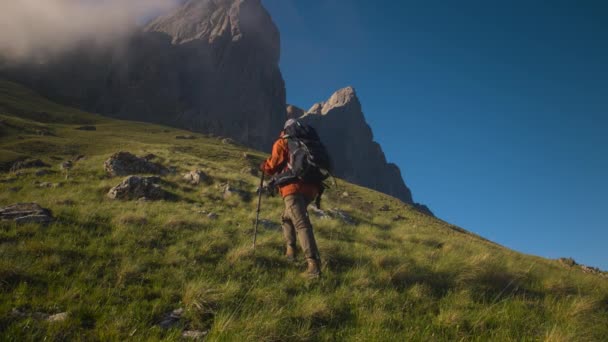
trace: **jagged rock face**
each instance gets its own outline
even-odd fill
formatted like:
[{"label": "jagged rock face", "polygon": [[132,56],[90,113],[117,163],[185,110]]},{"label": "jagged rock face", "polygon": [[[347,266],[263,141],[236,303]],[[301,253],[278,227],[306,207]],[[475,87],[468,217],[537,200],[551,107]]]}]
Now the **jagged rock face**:
[{"label": "jagged rock face", "polygon": [[29,86],[56,101],[113,117],[166,124],[201,132],[230,137],[242,144],[265,150],[270,148],[273,138],[280,129],[285,115],[285,87],[278,65],[280,53],[280,39],[278,30],[259,0],[189,0],[172,13],[156,19],[139,32],[133,34],[127,41],[112,48],[103,49],[84,43],[79,48],[44,63],[5,66],[0,75]]},{"label": "jagged rock face", "polygon": [[353,88],[348,87],[335,92],[326,102],[316,103],[300,120],[314,126],[330,153],[334,164],[334,171],[336,175],[351,182],[365,186],[396,197],[407,203],[413,204],[412,196],[410,191],[404,182],[399,169],[395,164],[387,163],[385,156],[379,144],[374,141],[371,129],[365,120],[360,103]]}]

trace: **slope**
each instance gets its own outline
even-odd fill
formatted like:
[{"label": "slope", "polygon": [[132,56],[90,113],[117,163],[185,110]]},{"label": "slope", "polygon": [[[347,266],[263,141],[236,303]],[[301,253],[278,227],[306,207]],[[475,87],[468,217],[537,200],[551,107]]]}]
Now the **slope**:
[{"label": "slope", "polygon": [[[0,152],[6,165],[23,158],[38,158],[50,165],[46,174],[29,169],[0,173],[0,207],[20,202],[35,202],[53,211],[55,221],[47,226],[0,221],[0,340],[180,340],[184,331],[198,331],[210,340],[530,340],[606,340],[608,336],[608,281],[600,275],[586,274],[580,268],[563,266],[557,261],[517,253],[437,219],[422,214],[394,198],[343,181],[328,193],[324,203],[325,215],[311,215],[323,258],[323,278],[307,282],[298,276],[304,265],[283,261],[279,223],[281,199],[264,196],[262,215],[264,219],[255,254],[251,250],[252,223],[256,201],[226,194],[224,183],[253,196],[257,180],[251,171],[266,155],[222,140],[158,125],[109,119],[54,104],[20,86],[4,81],[0,83]],[[173,170],[159,183],[172,196],[163,201],[114,201],[105,194],[123,178],[107,176],[102,163],[116,151],[129,151],[137,155],[154,154],[154,160]],[[209,176],[209,181],[196,186],[182,181],[182,173],[199,168]],[[66,180],[58,164],[68,159],[76,161]],[[67,313],[52,321],[48,315]]]}]

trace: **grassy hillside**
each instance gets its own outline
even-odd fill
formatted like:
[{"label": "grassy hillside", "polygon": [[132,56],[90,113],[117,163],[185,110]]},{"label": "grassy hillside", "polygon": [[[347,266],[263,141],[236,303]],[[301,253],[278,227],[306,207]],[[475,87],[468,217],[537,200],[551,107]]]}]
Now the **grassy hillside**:
[{"label": "grassy hillside", "polygon": [[[391,197],[341,181],[325,196],[324,209],[338,208],[356,221],[349,225],[339,218],[312,218],[323,261],[323,278],[310,281],[298,276],[305,269],[302,259],[295,266],[282,259],[282,237],[278,226],[282,205],[280,198],[264,197],[261,217],[268,221],[261,227],[255,254],[250,249],[256,202],[223,197],[219,186],[224,183],[254,193],[258,178],[240,170],[260,164],[265,154],[197,134],[194,140],[179,140],[174,137],[193,133],[150,124],[112,120],[53,104],[14,84],[0,81],[0,201],[0,207],[19,202],[36,202],[52,211],[57,220],[46,226],[0,222],[0,340],[181,340],[184,329],[205,332],[207,340],[262,340],[266,341],[303,340],[373,341],[378,340],[489,340],[608,341],[608,279],[554,261],[514,252],[437,219],[427,217]],[[109,200],[105,194],[124,177],[108,177],[102,163],[116,151],[128,151],[138,155],[153,153],[162,164],[177,171],[163,178],[162,187],[174,195],[172,200],[155,202]],[[38,158],[50,165],[51,174],[36,176],[37,168],[9,173],[10,164],[25,158]],[[198,168],[211,176],[211,182],[196,186],[183,182],[180,175]],[[158,325],[170,312],[180,308],[184,310],[180,319],[168,330]],[[58,164],[83,154],[66,180]],[[46,315],[68,312],[67,319],[51,323]],[[96,131],[76,130],[81,125],[95,125]],[[43,188],[36,181],[54,184]]]}]

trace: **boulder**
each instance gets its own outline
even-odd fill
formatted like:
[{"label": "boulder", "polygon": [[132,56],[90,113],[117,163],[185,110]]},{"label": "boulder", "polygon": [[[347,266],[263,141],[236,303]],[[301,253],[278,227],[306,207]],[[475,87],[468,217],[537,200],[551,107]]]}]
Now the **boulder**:
[{"label": "boulder", "polygon": [[249,192],[239,189],[235,188],[228,184],[225,184],[223,188],[223,198],[225,199],[236,196],[240,197],[242,200],[247,201],[251,198],[251,194]]},{"label": "boulder", "polygon": [[151,177],[129,176],[122,181],[121,183],[114,187],[108,192],[107,196],[112,199],[131,200],[145,198],[148,200],[160,200],[166,198],[166,192],[157,184],[161,179],[157,177]]},{"label": "boulder", "polygon": [[208,176],[203,172],[199,170],[195,170],[187,173],[183,175],[183,179],[189,183],[193,185],[197,185],[201,183],[201,182],[205,182],[208,178]]},{"label": "boulder", "polygon": [[179,323],[181,319],[184,312],[184,308],[178,308],[166,314],[163,318],[158,324],[161,328],[166,329],[173,327]]},{"label": "boulder", "polygon": [[151,162],[143,158],[140,158],[128,152],[118,152],[113,155],[107,160],[104,163],[104,170],[113,176],[123,176],[135,174],[158,174],[163,175],[169,173],[166,168],[159,164]]},{"label": "boulder", "polygon": [[23,169],[34,168],[46,167],[50,167],[51,166],[43,162],[39,159],[33,159],[35,160],[30,160],[18,161],[14,163],[10,169],[11,172],[15,172]]},{"label": "boulder", "polygon": [[51,222],[53,219],[52,212],[48,209],[43,208],[35,203],[20,203],[2,208],[0,208],[0,220],[5,221],[12,220],[19,224],[32,223],[41,223],[45,224]]}]

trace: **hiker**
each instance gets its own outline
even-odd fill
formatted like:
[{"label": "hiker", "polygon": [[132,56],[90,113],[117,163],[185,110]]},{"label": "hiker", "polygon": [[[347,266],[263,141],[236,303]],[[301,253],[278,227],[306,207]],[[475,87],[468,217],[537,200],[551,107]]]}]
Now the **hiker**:
[{"label": "hiker", "polygon": [[[294,261],[296,257],[296,236],[299,241],[307,262],[307,269],[304,275],[310,277],[320,277],[320,257],[307,209],[308,205],[316,199],[318,206],[324,188],[322,182],[328,176],[319,174],[317,165],[310,167],[310,151],[321,150],[321,157],[317,156],[318,160],[329,160],[325,148],[321,143],[315,131],[309,126],[302,124],[294,119],[289,119],[285,124],[278,140],[274,143],[271,156],[261,164],[260,169],[266,174],[272,176],[270,187],[277,186],[285,204],[285,209],[282,216],[282,227],[286,248],[286,256],[288,260]],[[302,158],[295,155],[296,151],[305,151],[307,158]],[[299,173],[297,164],[301,168],[302,163],[306,164],[304,173]],[[299,140],[300,136],[306,136],[307,140]],[[310,141],[318,147],[318,149],[310,145]],[[306,141],[308,145],[304,145],[302,141]],[[303,145],[304,149],[299,148]]]}]

